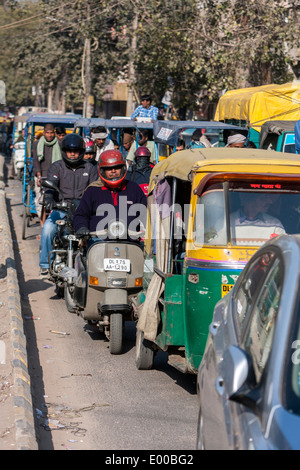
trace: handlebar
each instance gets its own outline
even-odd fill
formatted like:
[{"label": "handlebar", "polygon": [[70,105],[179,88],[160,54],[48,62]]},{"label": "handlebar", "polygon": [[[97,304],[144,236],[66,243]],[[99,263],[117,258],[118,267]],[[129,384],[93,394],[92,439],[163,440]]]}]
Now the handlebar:
[{"label": "handlebar", "polygon": [[64,211],[68,211],[69,207],[70,209],[70,204],[65,201],[61,201],[59,202],[55,202],[54,204],[54,208],[58,210]]}]

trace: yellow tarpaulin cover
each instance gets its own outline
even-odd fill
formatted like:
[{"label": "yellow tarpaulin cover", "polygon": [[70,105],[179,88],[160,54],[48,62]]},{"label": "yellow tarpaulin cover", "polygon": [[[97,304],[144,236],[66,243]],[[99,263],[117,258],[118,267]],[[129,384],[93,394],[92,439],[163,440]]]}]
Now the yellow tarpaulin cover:
[{"label": "yellow tarpaulin cover", "polygon": [[261,125],[266,121],[275,120],[300,120],[300,81],[295,81],[286,84],[280,85],[273,84],[256,87],[252,87],[227,91],[219,100],[215,115],[214,120],[219,121],[225,121],[229,119],[234,119],[238,121],[246,121],[248,127],[251,127],[260,132]]}]

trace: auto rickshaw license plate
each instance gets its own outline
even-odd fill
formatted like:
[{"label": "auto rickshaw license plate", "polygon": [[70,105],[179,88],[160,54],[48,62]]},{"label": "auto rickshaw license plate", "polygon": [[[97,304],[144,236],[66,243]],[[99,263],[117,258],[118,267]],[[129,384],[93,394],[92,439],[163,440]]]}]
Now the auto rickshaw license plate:
[{"label": "auto rickshaw license plate", "polygon": [[104,270],[107,271],[127,272],[130,272],[130,261],[129,259],[109,258],[105,258],[104,261]]},{"label": "auto rickshaw license plate", "polygon": [[233,288],[234,284],[222,284],[222,297],[223,297]]}]

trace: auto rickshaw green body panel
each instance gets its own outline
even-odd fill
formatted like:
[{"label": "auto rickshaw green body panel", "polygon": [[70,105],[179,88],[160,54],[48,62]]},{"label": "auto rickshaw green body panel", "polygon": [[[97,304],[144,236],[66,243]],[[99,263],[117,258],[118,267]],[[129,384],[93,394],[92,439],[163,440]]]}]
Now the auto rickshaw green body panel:
[{"label": "auto rickshaw green body panel", "polygon": [[[234,285],[244,267],[253,254],[264,242],[256,236],[253,240],[251,233],[242,239],[231,237],[230,218],[240,200],[269,192],[276,201],[284,194],[282,209],[278,202],[274,206],[281,218],[291,209],[292,217],[285,218],[289,224],[291,219],[299,220],[293,212],[293,204],[289,205],[290,197],[298,198],[300,175],[300,167],[296,155],[264,150],[219,148],[210,148],[177,152],[155,166],[152,172],[148,196],[148,218],[145,242],[145,251],[146,259],[153,259],[153,269],[144,290],[139,309],[138,330],[143,332],[144,338],[152,344],[152,349],[167,351],[169,363],[183,372],[197,373],[205,348],[215,305]],[[155,193],[160,183],[170,193],[165,200],[174,208],[177,204],[188,205],[187,215],[184,219],[185,231],[184,243],[176,241],[176,210],[167,214],[160,210],[160,194],[165,195],[164,191]],[[222,212],[228,229],[223,241],[210,229],[206,231],[207,219]],[[198,241],[197,209],[200,205],[204,207],[203,232],[203,240]],[[162,241],[160,226],[167,230],[166,238]],[[205,204],[213,195],[215,198],[210,206]],[[291,230],[297,233],[300,228],[297,224]],[[224,206],[217,205],[220,195]],[[157,212],[150,214],[154,205]],[[151,226],[151,216],[155,227]],[[286,233],[290,233],[286,223]]]}]

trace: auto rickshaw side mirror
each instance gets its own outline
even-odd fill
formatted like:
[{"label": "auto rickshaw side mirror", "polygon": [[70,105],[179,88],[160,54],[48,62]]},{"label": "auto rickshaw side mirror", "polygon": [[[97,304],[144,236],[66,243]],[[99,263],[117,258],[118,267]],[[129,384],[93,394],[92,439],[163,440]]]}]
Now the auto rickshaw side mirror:
[{"label": "auto rickshaw side mirror", "polygon": [[222,377],[218,379],[223,381],[224,392],[225,392],[228,399],[244,405],[254,412],[257,416],[261,415],[259,404],[261,400],[261,390],[259,386],[257,386],[252,361],[248,354],[242,349],[236,346],[231,345],[225,350],[222,361],[220,365],[221,373]]}]

